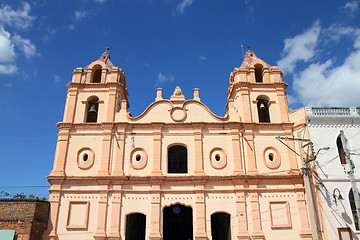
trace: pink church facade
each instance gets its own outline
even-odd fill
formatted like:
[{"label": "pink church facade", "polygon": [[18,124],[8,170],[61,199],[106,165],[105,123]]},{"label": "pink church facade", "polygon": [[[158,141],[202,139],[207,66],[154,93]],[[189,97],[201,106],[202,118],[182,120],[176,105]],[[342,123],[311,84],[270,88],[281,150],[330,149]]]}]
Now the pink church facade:
[{"label": "pink church facade", "polygon": [[[47,179],[51,183],[49,200],[51,204],[49,226],[43,238],[64,240],[69,239],[130,239],[185,239],[247,239],[312,239],[303,181],[303,177],[299,173],[302,160],[288,148],[276,140],[277,136],[293,138],[304,128],[305,116],[301,110],[289,114],[286,93],[287,84],[282,80],[282,73],[279,68],[268,64],[256,56],[254,52],[248,51],[241,66],[230,74],[228,93],[227,112],[224,116],[217,116],[200,100],[199,89],[195,89],[191,99],[186,99],[180,87],[176,87],[170,99],[163,99],[161,89],[154,91],[155,101],[139,116],[132,117],[128,110],[128,104],[125,72],[113,65],[107,52],[103,53],[100,58],[84,68],[76,68],[69,84],[63,121],[57,124],[59,131],[53,169]],[[294,149],[299,148],[294,141],[287,140],[286,144]]]}]

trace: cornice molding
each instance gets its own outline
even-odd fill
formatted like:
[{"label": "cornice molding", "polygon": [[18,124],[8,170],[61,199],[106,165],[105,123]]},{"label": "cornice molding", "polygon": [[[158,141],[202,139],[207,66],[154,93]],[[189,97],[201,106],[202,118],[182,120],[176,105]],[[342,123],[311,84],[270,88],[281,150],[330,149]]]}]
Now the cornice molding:
[{"label": "cornice molding", "polygon": [[67,84],[68,91],[69,90],[74,88],[81,89],[85,89],[83,88],[89,89],[106,88],[126,88],[123,84],[115,82],[101,83],[81,83],[71,82]]},{"label": "cornice molding", "polygon": [[85,177],[77,176],[47,176],[47,180],[51,183],[56,182],[61,182],[62,185],[66,185],[72,182],[81,182],[81,184],[87,183],[88,184],[92,183],[96,185],[105,185],[112,184],[117,182],[121,182],[123,184],[149,184],[151,185],[155,183],[163,185],[171,183],[172,184],[188,182],[188,184],[194,184],[198,185],[198,182],[206,183],[223,182],[228,182],[232,184],[235,182],[248,182],[253,183],[254,181],[258,184],[264,181],[268,182],[269,181],[283,182],[285,180],[289,180],[297,182],[301,182],[303,179],[303,177],[296,173],[291,173],[287,174],[281,174],[277,175],[273,174],[269,175],[265,174],[263,175],[259,174],[255,175],[251,174],[234,175],[226,176],[211,176],[207,175],[201,176],[194,176],[190,175],[182,176],[127,176],[83,176]]},{"label": "cornice molding", "polygon": [[61,122],[56,124],[59,130],[63,130],[100,131],[112,129],[126,129],[130,126],[147,127],[151,130],[154,126],[161,125],[163,129],[165,127],[176,127],[180,125],[189,127],[189,129],[193,130],[194,126],[211,127],[219,128],[223,129],[225,125],[225,127],[229,129],[233,129],[234,127],[239,130],[243,129],[248,130],[275,130],[279,131],[292,130],[294,126],[294,123],[265,123],[243,122],[235,122],[190,122],[186,123],[182,122],[178,123],[176,122],[172,123],[156,122],[145,123],[123,122],[114,122],[92,123],[65,123]]},{"label": "cornice molding", "polygon": [[72,123],[68,123],[60,122],[56,124],[57,127],[59,131],[64,130],[69,130],[71,129],[73,124]]}]

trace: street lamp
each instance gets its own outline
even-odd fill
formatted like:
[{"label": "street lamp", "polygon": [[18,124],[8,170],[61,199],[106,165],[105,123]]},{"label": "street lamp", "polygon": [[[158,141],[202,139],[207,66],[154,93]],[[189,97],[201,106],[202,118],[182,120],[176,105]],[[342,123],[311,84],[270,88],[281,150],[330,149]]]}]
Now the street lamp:
[{"label": "street lamp", "polygon": [[307,163],[313,161],[315,161],[317,157],[317,155],[318,155],[320,151],[325,150],[325,151],[330,150],[330,147],[322,147],[321,149],[320,147],[316,153],[313,158],[305,162]]},{"label": "street lamp", "polygon": [[[341,201],[342,200],[344,199],[341,194],[339,189],[337,188],[336,187],[333,191],[333,197],[336,205],[337,207],[337,199]],[[338,193],[338,195],[336,195],[336,190]]]}]

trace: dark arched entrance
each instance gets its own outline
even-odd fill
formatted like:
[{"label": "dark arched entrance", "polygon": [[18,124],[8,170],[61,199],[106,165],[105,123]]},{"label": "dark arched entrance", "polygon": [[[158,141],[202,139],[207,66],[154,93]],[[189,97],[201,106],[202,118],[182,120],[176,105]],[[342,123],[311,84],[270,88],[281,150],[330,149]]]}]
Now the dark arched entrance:
[{"label": "dark arched entrance", "polygon": [[193,240],[193,225],[192,208],[179,204],[177,204],[164,208],[163,213],[163,240]]},{"label": "dark arched entrance", "polygon": [[126,240],[145,240],[146,217],[144,214],[138,213],[134,213],[127,216],[126,217]]},{"label": "dark arched entrance", "polygon": [[230,240],[231,238],[230,219],[230,215],[226,213],[222,212],[218,212],[211,215],[211,229],[212,239],[215,240]]}]

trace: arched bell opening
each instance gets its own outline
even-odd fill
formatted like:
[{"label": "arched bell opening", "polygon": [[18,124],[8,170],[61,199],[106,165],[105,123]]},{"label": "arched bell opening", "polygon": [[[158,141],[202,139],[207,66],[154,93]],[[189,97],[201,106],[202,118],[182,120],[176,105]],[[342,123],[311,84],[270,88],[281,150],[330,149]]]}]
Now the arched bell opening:
[{"label": "arched bell opening", "polygon": [[270,122],[269,104],[269,100],[268,99],[264,97],[265,98],[258,98],[257,101],[257,108],[258,112],[259,122]]},{"label": "arched bell opening", "polygon": [[257,64],[253,67],[255,67],[255,78],[256,82],[263,82],[263,66],[261,64]]},{"label": "arched bell opening", "polygon": [[163,208],[163,240],[188,240],[193,239],[193,212],[191,207],[188,207],[181,204],[176,204]]},{"label": "arched bell opening", "polygon": [[97,122],[98,114],[98,104],[99,106],[98,100],[100,100],[96,97],[91,97],[87,100],[86,109],[86,122]]},{"label": "arched bell opening", "polygon": [[102,69],[101,65],[95,65],[92,70],[92,81],[90,82],[95,83],[101,83],[101,79]]},{"label": "arched bell opening", "polygon": [[212,240],[231,240],[230,214],[228,214],[224,212],[218,212],[211,215],[211,230]]},{"label": "arched bell opening", "polygon": [[126,216],[126,231],[125,235],[126,235],[125,239],[128,240],[145,240],[146,230],[146,215],[139,213],[133,213]]}]

